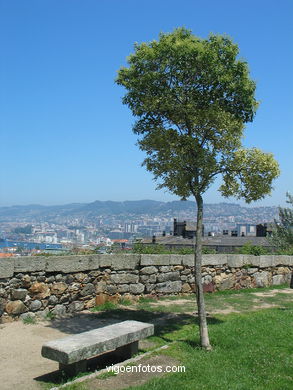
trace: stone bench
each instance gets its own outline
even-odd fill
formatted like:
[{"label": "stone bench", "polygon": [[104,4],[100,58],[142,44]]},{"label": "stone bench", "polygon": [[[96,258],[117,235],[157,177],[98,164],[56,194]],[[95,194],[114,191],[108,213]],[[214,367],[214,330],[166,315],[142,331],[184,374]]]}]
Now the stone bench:
[{"label": "stone bench", "polygon": [[42,346],[41,353],[43,357],[59,362],[59,369],[63,371],[69,376],[73,376],[80,372],[85,372],[87,369],[87,359],[109,352],[115,351],[115,355],[119,357],[122,361],[129,358],[134,354],[138,352],[138,341],[154,334],[154,325],[137,321],[125,321],[111,325],[48,342]]}]

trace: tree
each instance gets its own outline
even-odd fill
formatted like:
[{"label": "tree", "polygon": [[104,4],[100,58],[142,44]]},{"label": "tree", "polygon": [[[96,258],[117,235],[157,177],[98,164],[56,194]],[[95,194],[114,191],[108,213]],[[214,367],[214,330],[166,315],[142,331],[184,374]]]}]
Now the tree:
[{"label": "tree", "polygon": [[[275,225],[273,230],[272,239],[273,242],[276,247],[282,249],[291,249],[293,246],[293,209],[288,207],[285,208],[279,207],[279,223],[275,222]],[[286,195],[287,199],[286,203],[290,204],[293,208],[293,196],[288,193]]]},{"label": "tree", "polygon": [[258,104],[254,97],[255,84],[250,78],[246,62],[237,59],[238,47],[226,36],[211,35],[208,39],[200,39],[184,28],[178,28],[174,32],[160,35],[159,40],[135,45],[135,52],[128,57],[128,67],[122,67],[118,72],[116,82],[126,88],[127,92],[123,98],[123,103],[128,105],[137,120],[133,127],[134,133],[138,135],[138,146],[147,153],[143,165],[154,174],[154,179],[159,181],[158,188],[164,188],[184,199],[194,196],[197,206],[197,224],[195,258],[195,276],[201,347],[210,349],[201,275],[202,247],[203,195],[218,175],[222,175],[223,183],[219,190],[225,196],[236,196],[250,202],[261,198],[270,193],[272,181],[279,173],[278,165],[271,154],[263,152],[256,148],[248,149],[243,148],[241,142],[245,123],[253,120]]}]

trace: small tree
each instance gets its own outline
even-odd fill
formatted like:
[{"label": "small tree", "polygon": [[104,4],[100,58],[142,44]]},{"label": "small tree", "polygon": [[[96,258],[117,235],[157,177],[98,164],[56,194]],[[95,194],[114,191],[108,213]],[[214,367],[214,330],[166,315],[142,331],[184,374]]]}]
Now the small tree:
[{"label": "small tree", "polygon": [[126,88],[127,92],[123,99],[123,103],[129,106],[137,120],[133,127],[133,132],[139,136],[138,145],[147,155],[143,163],[159,182],[158,188],[165,188],[184,199],[194,196],[197,206],[197,222],[195,260],[195,278],[201,346],[206,349],[210,349],[201,275],[202,248],[203,195],[219,174],[223,176],[223,182],[219,191],[225,196],[235,196],[249,202],[259,199],[270,193],[272,180],[279,174],[278,165],[271,154],[265,153],[256,148],[246,149],[242,147],[241,140],[245,123],[252,121],[258,104],[254,98],[255,84],[250,78],[246,62],[237,59],[238,48],[228,37],[212,35],[207,39],[200,39],[184,28],[180,28],[169,34],[161,34],[159,40],[135,45],[135,51],[128,59],[129,67],[123,67],[119,70],[116,82]]},{"label": "small tree", "polygon": [[[284,250],[293,248],[293,208],[287,207],[285,208],[279,207],[279,223],[275,222],[275,226],[273,230],[272,239],[273,243],[276,247]],[[293,196],[288,193],[286,195],[287,199],[286,203],[290,204],[293,207]]]}]

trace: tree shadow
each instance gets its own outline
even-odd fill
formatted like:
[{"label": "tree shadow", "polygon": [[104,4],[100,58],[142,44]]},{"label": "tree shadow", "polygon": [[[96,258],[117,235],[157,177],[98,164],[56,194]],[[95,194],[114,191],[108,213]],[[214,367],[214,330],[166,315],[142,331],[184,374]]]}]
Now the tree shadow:
[{"label": "tree shadow", "polygon": [[[169,333],[180,329],[182,326],[192,324],[198,324],[198,318],[194,315],[182,313],[176,313],[161,311],[152,312],[145,310],[135,310],[119,308],[100,312],[82,312],[71,317],[53,319],[46,327],[54,328],[64,333],[73,334],[81,333],[113,324],[128,320],[134,320],[143,322],[152,323],[155,325],[155,336],[161,337],[165,333]],[[224,322],[214,317],[208,317],[208,324],[218,324]]]}]

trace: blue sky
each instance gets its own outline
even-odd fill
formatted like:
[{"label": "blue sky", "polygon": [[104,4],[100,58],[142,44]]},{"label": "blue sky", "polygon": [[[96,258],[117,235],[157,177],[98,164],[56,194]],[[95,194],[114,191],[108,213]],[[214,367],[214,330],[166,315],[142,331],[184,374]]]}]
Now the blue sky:
[{"label": "blue sky", "polygon": [[[1,50],[0,71],[0,206],[36,203],[49,205],[100,200],[124,200],[151,199],[167,201],[178,199],[167,192],[155,190],[156,185],[151,176],[141,165],[144,156],[135,145],[136,139],[131,130],[134,120],[128,108],[120,103],[124,90],[114,83],[117,70],[126,63],[126,58],[133,50],[133,43],[157,39],[160,31],[169,32],[182,25],[192,30],[195,35],[205,38],[211,33],[227,34],[239,45],[241,57],[248,61],[252,77],[257,83],[257,97],[261,102],[254,122],[247,127],[244,143],[247,147],[256,146],[268,152],[273,152],[281,167],[281,177],[275,182],[272,196],[252,205],[284,205],[286,191],[293,191],[292,72],[293,67],[292,50],[292,35],[293,4],[291,0],[259,0],[240,2],[233,0],[190,1],[154,0],[0,0],[0,46]],[[215,184],[205,196],[205,202],[212,203],[222,201]]]}]

